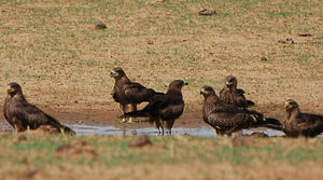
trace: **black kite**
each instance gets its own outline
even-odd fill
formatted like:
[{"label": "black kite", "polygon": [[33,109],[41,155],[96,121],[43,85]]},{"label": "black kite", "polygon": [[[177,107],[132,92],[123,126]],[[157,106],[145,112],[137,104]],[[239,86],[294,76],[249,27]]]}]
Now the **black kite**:
[{"label": "black kite", "polygon": [[230,75],[225,78],[225,84],[224,88],[220,91],[220,98],[224,103],[229,104],[235,105],[239,107],[246,108],[254,105],[254,102],[251,101],[246,99],[244,95],[245,91],[241,89],[237,89],[237,78],[231,75]]},{"label": "black kite", "polygon": [[21,87],[18,83],[13,82],[8,84],[7,95],[3,108],[4,117],[13,128],[18,132],[22,132],[28,129],[36,129],[43,125],[49,125],[58,129],[59,132],[73,135],[76,133],[71,129],[58,122],[58,121],[35,106],[27,102],[23,94]]},{"label": "black kite", "polygon": [[[140,84],[139,83],[130,81],[126,74],[125,73],[122,68],[118,67],[116,67],[111,71],[110,76],[114,78],[115,82],[112,93],[111,94],[114,100],[119,103],[123,112],[123,113],[127,112],[127,105],[131,105],[132,109],[132,111],[136,111],[137,109],[137,104],[139,104],[143,102],[148,102],[153,95],[157,94],[159,94],[152,89],[148,88],[147,88]],[[125,122],[127,121],[124,117],[121,122]],[[133,122],[131,118],[129,118],[129,122]]]},{"label": "black kite", "polygon": [[281,129],[281,124],[278,120],[271,118],[266,118],[260,113],[255,111],[237,107],[238,106],[223,103],[222,101],[216,94],[212,87],[208,86],[204,86],[199,93],[204,96],[203,113],[203,120],[208,124],[214,128],[219,135],[226,135],[231,136],[232,133],[243,129],[259,127],[267,127],[277,129]]},{"label": "black kite", "polygon": [[283,130],[287,136],[292,137],[304,136],[307,137],[314,137],[322,133],[323,131],[323,116],[321,115],[312,114],[306,113],[301,112],[301,111],[298,104],[295,100],[289,99],[285,102],[286,117],[283,122]]},{"label": "black kite", "polygon": [[171,129],[176,119],[182,115],[184,108],[184,102],[182,94],[182,87],[188,84],[182,80],[174,80],[169,84],[168,90],[166,94],[162,94],[160,93],[153,96],[150,100],[148,105],[144,108],[142,110],[125,113],[125,117],[149,117],[151,123],[155,122],[160,134],[160,127],[162,130],[162,135],[164,135],[164,127],[168,128],[168,134],[171,135]]}]

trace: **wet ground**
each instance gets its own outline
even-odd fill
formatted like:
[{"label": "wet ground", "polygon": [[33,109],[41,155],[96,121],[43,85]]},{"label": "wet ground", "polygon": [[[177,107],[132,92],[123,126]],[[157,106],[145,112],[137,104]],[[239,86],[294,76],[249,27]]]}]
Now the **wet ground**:
[{"label": "wet ground", "polygon": [[[75,130],[77,134],[84,135],[128,135],[139,135],[143,134],[148,135],[158,135],[158,131],[156,128],[152,127],[133,128],[125,127],[103,126],[83,125],[79,125],[73,124],[75,125],[69,125],[71,128]],[[207,127],[174,127],[172,130],[172,134],[175,135],[189,135],[203,137],[215,137],[216,135],[215,131],[211,128]],[[269,136],[280,136],[284,135],[284,133],[279,131],[267,129],[263,131]],[[244,129],[243,134],[250,134],[256,131],[252,130],[245,130]]]},{"label": "wet ground", "polygon": [[[65,124],[72,128],[79,135],[115,135],[120,136],[124,135],[126,136],[137,135],[141,135],[143,134],[153,136],[158,135],[158,130],[153,127],[147,127],[146,125],[141,127],[136,126],[132,127],[129,124],[124,126],[119,127],[103,125],[97,125],[75,124]],[[189,135],[203,137],[216,137],[216,132],[212,128],[205,126],[199,127],[176,127],[172,128],[172,135]],[[267,129],[243,130],[243,134],[250,134],[254,132],[263,132],[269,136],[281,136],[285,134],[279,131]],[[0,132],[9,132],[14,130],[5,122],[0,122]]]}]

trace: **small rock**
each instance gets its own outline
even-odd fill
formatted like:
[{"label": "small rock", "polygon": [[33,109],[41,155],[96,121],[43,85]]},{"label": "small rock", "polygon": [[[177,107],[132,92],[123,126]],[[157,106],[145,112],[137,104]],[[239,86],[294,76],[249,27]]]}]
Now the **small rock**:
[{"label": "small rock", "polygon": [[298,34],[298,36],[305,37],[309,37],[314,36],[312,34],[308,33],[302,33]]},{"label": "small rock", "polygon": [[152,143],[150,139],[147,135],[143,135],[139,136],[128,146],[133,147],[143,147],[148,145],[152,145]]},{"label": "small rock", "polygon": [[24,178],[27,179],[31,179],[40,171],[36,170],[30,170],[26,171],[23,175]]},{"label": "small rock", "polygon": [[204,10],[199,11],[199,13],[198,14],[202,16],[210,16],[215,15],[218,13],[214,10],[202,9]]},{"label": "small rock", "polygon": [[95,27],[95,29],[100,30],[105,29],[108,27],[106,25],[102,23],[103,24],[97,24]]},{"label": "small rock", "polygon": [[268,61],[268,58],[264,56],[262,58],[261,56],[261,61]]},{"label": "small rock", "polygon": [[292,38],[286,38],[286,40],[279,40],[278,43],[287,44],[292,43],[290,44],[295,44],[296,43],[294,39]]},{"label": "small rock", "polygon": [[56,149],[56,152],[63,153],[65,152],[70,153],[80,152],[80,149],[78,148],[76,148],[69,144],[64,144],[60,146]]},{"label": "small rock", "polygon": [[293,45],[295,42],[293,38],[292,38],[287,38],[286,41],[291,42]]},{"label": "small rock", "polygon": [[28,140],[26,136],[24,135],[20,135],[19,134],[18,139],[19,142],[26,141]]},{"label": "small rock", "polygon": [[155,43],[153,41],[149,40],[147,42],[148,45],[153,45]]},{"label": "small rock", "polygon": [[288,42],[284,40],[278,40],[278,43],[287,44]]},{"label": "small rock", "polygon": [[80,141],[76,141],[71,144],[72,146],[77,147],[83,147],[88,145],[88,143],[87,142],[83,140],[78,140]]}]

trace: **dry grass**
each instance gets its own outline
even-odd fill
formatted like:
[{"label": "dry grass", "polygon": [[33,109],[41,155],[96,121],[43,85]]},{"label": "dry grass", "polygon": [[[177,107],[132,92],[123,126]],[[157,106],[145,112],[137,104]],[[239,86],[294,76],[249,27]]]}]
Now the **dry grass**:
[{"label": "dry grass", "polygon": [[[185,0],[181,1],[129,0],[95,0],[91,1],[79,0],[10,0],[0,2],[0,96],[4,98],[5,94],[4,88],[8,82],[16,81],[22,84],[25,93],[31,102],[56,111],[81,111],[89,118],[97,114],[103,115],[96,111],[104,109],[113,110],[119,109],[109,95],[113,84],[108,74],[114,66],[123,66],[130,78],[161,91],[165,90],[168,83],[174,79],[186,79],[191,85],[183,90],[186,106],[186,112],[200,108],[199,88],[206,84],[214,86],[216,90],[220,90],[225,76],[231,74],[236,75],[239,80],[239,86],[245,89],[248,97],[256,102],[261,110],[269,106],[271,111],[281,107],[282,101],[288,98],[295,98],[306,111],[322,113],[323,103],[323,12],[320,0],[305,1],[263,0]],[[19,138],[9,134],[0,134],[0,179],[58,179],[98,179],[104,176],[114,179],[211,179],[318,179],[322,177],[323,148],[321,139],[284,139],[280,138],[260,139],[245,139],[237,146],[232,146],[232,139],[227,138],[213,139],[181,136],[152,138],[153,146],[131,150],[128,145],[134,138],[84,136],[69,138],[58,136],[46,136],[26,135],[27,139]],[[216,16],[198,16],[198,12],[205,8],[218,11]],[[295,40],[296,44],[282,44],[277,41],[290,37]],[[55,151],[61,144],[71,144],[77,148],[67,146],[63,153]],[[97,30],[95,26],[102,23],[106,24],[107,29]],[[299,37],[298,33],[312,33],[312,37]],[[86,145],[75,145],[84,140]],[[266,57],[268,61],[262,61],[261,57]]]},{"label": "dry grass", "polygon": [[0,178],[17,179],[27,178],[42,179],[53,179],[57,178],[72,179],[98,179],[105,177],[112,179],[141,179],[145,178],[156,179],[214,179],[215,177],[223,179],[291,179],[318,179],[322,176],[323,148],[323,142],[321,138],[314,139],[260,138],[246,138],[246,141],[253,141],[252,145],[233,146],[232,138],[199,138],[187,136],[163,137],[151,137],[152,145],[141,148],[133,148],[129,146],[137,137],[93,136],[81,136],[68,138],[60,136],[38,136],[34,134],[25,134],[23,138],[8,134],[0,134],[1,153],[0,160]]},{"label": "dry grass", "polygon": [[[113,83],[108,74],[113,66],[123,66],[131,79],[136,80],[147,86],[163,91],[168,83],[174,79],[187,79],[191,86],[183,90],[188,110],[199,108],[200,100],[197,94],[200,87],[206,84],[212,85],[218,90],[222,87],[224,76],[231,74],[236,75],[240,81],[239,85],[248,92],[248,96],[260,105],[273,104],[281,104],[283,99],[294,98],[307,109],[320,114],[323,106],[323,89],[322,12],[320,0],[306,1],[299,0],[291,2],[280,0],[273,1],[261,0],[235,1],[236,0],[220,1],[205,0],[199,1],[167,1],[161,2],[150,0],[120,1],[116,0],[106,1],[101,0],[89,1],[16,0],[1,2],[0,11],[1,16],[0,41],[0,90],[4,88],[9,81],[21,82],[27,95],[32,102],[55,109],[118,109],[109,95]],[[219,15],[205,17],[196,15],[202,8],[215,9]],[[297,44],[279,44],[278,40],[290,37],[296,40]],[[105,23],[108,29],[96,30],[95,24]],[[312,33],[313,37],[298,37],[297,33]],[[267,56],[268,62],[260,61],[263,56]],[[4,91],[0,91],[0,96],[5,97]]]}]

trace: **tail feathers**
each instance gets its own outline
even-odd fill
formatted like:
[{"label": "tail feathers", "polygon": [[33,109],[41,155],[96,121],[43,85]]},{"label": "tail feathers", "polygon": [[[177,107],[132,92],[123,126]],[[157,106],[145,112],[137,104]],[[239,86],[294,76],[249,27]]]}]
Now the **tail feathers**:
[{"label": "tail feathers", "polygon": [[249,100],[247,100],[248,107],[249,106],[254,106],[255,104],[253,101]]},{"label": "tail feathers", "polygon": [[264,121],[269,124],[278,125],[282,125],[280,121],[274,118],[264,118]]},{"label": "tail feathers", "polygon": [[265,127],[277,130],[282,130],[283,127],[282,126],[281,122],[279,120],[272,118],[264,118],[263,123],[262,121],[262,126]]},{"label": "tail feathers", "polygon": [[48,125],[50,125],[54,127],[55,127],[60,130],[61,133],[66,134],[72,135],[76,135],[76,132],[75,131],[68,127],[63,125],[57,121],[57,120],[52,117],[48,115],[47,118],[48,116]]}]

